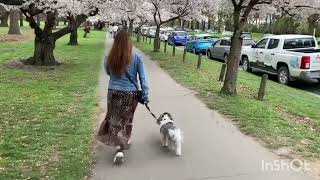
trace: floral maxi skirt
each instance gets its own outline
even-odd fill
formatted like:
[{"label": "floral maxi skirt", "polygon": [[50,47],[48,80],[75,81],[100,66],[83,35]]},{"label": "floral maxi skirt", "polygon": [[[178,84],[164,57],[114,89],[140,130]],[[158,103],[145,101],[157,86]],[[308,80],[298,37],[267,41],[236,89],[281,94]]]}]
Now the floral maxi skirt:
[{"label": "floral maxi skirt", "polygon": [[133,122],[134,113],[138,104],[138,92],[132,92],[113,90],[109,90],[108,95],[107,112],[106,116],[99,129],[98,134],[98,140],[103,143],[110,146],[119,146],[126,149],[129,147],[128,144],[131,137]]}]

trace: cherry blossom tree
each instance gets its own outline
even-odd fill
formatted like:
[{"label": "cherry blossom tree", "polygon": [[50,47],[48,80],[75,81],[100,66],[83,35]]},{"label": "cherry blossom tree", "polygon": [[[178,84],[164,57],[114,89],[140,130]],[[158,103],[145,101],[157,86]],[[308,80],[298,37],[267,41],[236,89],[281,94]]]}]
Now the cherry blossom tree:
[{"label": "cherry blossom tree", "polygon": [[[97,14],[98,8],[103,2],[99,0],[34,0],[0,0],[0,3],[7,5],[11,5],[18,6],[25,16],[30,25],[34,29],[35,37],[35,42],[34,55],[26,61],[28,63],[34,65],[56,65],[58,64],[54,56],[53,52],[55,48],[55,43],[58,39],[71,32],[76,30],[88,17]],[[56,21],[57,16],[67,18],[69,21],[69,25],[62,29],[57,31],[53,31]],[[44,28],[41,28],[39,24],[35,21],[34,17],[40,14],[43,13],[46,15],[46,19]]]},{"label": "cherry blossom tree", "polygon": [[154,50],[155,52],[159,52],[160,48],[160,26],[170,21],[172,21],[183,18],[192,17],[200,17],[196,19],[202,19],[201,8],[202,10],[203,1],[201,0],[148,0],[149,4],[148,6],[152,7],[151,12],[153,16],[154,22],[156,25],[156,31],[154,43]]},{"label": "cherry blossom tree", "polygon": [[1,24],[0,22],[0,27],[8,27],[8,21],[10,13],[9,9],[7,8],[8,7],[0,4],[0,18]]},{"label": "cherry blossom tree", "polygon": [[152,22],[153,17],[152,16],[152,15],[149,10],[150,7],[147,6],[148,4],[144,2],[140,10],[135,12],[136,19],[135,23],[136,23],[138,27],[137,28],[137,40],[139,43],[141,36],[141,32],[142,34],[141,30],[142,26],[143,26],[148,23]]}]

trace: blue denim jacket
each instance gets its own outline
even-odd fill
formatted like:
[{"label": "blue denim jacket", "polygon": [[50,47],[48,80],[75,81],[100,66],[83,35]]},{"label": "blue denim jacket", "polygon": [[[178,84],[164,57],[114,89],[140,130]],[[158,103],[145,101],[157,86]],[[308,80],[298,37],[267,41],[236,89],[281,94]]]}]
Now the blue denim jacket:
[{"label": "blue denim jacket", "polygon": [[[137,53],[134,53],[132,59],[131,63],[129,64],[128,69],[127,71],[133,81],[139,86],[138,83],[138,79],[139,77],[140,84],[143,94],[143,98],[144,100],[148,100],[149,92],[149,88],[146,70],[142,57]],[[108,57],[106,57],[104,63],[105,70],[108,75],[110,76],[109,85],[109,89],[115,90],[128,91],[136,91],[136,88],[134,84],[129,80],[125,74],[121,75],[122,76],[112,74],[109,69],[108,67],[107,60]]]}]

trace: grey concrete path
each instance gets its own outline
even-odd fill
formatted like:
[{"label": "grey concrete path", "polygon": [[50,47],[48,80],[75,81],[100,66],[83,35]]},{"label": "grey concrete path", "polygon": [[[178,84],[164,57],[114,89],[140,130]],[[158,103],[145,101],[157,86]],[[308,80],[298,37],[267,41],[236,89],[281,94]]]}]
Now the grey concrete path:
[{"label": "grey concrete path", "polygon": [[[282,171],[263,171],[262,167],[263,162],[271,162],[280,159],[250,138],[242,134],[227,120],[226,120],[218,113],[209,109],[193,95],[193,92],[176,83],[172,78],[147,57],[143,55],[144,60],[147,66],[151,87],[151,107],[157,114],[167,111],[172,113],[178,126],[183,130],[185,139],[181,157],[177,157],[173,154],[160,148],[160,143],[159,128],[143,106],[139,106],[135,115],[134,124],[133,143],[132,147],[126,154],[126,162],[121,166],[113,166],[112,161],[114,150],[99,143],[98,143],[95,149],[95,154],[96,162],[91,179],[96,180],[313,180],[302,172]],[[100,123],[103,118],[106,107],[107,77],[102,71],[100,79],[100,89],[99,93],[101,110]],[[106,46],[108,50],[111,45],[111,41],[107,41]]]}]

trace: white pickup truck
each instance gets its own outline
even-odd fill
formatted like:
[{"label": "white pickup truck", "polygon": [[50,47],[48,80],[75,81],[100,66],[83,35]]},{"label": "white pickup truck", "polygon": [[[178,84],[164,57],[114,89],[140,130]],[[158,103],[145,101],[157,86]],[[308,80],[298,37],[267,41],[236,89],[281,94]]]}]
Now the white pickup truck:
[{"label": "white pickup truck", "polygon": [[299,79],[306,80],[317,79],[320,83],[320,50],[317,43],[316,39],[312,36],[304,35],[275,35],[273,36],[269,36],[261,40],[256,44],[251,47],[243,47],[241,54],[241,61],[243,65],[243,69],[249,71],[253,70],[257,71],[261,71],[270,74],[278,76],[278,81],[283,84],[288,84],[292,81]]}]

